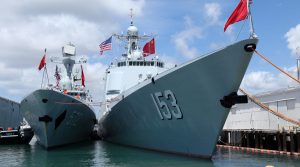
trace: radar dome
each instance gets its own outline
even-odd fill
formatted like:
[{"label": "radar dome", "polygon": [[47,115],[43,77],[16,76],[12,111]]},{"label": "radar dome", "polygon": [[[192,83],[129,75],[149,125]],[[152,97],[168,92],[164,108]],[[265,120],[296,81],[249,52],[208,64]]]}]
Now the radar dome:
[{"label": "radar dome", "polygon": [[138,31],[137,27],[136,27],[132,25],[128,27],[128,32],[127,32],[129,36],[138,36]]}]

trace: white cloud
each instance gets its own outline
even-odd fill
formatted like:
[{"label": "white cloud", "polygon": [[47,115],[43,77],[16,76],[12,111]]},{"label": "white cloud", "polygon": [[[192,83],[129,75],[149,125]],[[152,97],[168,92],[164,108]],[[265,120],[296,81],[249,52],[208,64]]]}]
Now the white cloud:
[{"label": "white cloud", "polygon": [[[202,39],[210,32],[211,28],[223,26],[221,20],[220,22],[220,18],[222,13],[222,8],[220,4],[215,2],[211,2],[213,3],[204,3],[202,9],[203,9],[202,13],[202,18],[196,20],[199,22],[199,20],[203,20],[204,24],[199,25],[195,24],[191,17],[188,16],[184,17],[184,23],[185,27],[182,31],[178,33],[173,36],[173,41],[175,44],[176,48],[182,56],[183,56],[189,59],[196,58],[194,57],[200,56],[200,51],[196,48],[199,48],[199,39]],[[218,49],[222,46],[224,46],[223,42],[215,42],[210,44],[209,48],[214,49]],[[231,34],[232,30],[233,29],[229,29],[226,33]],[[196,44],[194,48],[194,43],[198,43]],[[200,46],[204,46],[206,45],[202,45]]]},{"label": "white cloud", "polygon": [[[242,82],[241,87],[248,91],[252,93],[257,93],[275,90],[277,89],[291,87],[289,86],[294,86],[298,85],[298,83],[282,73],[274,74],[270,72],[264,71],[257,71],[246,74]],[[283,70],[289,73],[289,74],[295,77],[297,73],[297,70],[295,66],[294,67],[286,68]]]},{"label": "white cloud", "polygon": [[86,73],[85,71],[86,78],[86,85],[94,99],[94,101],[100,101],[103,99],[104,95],[104,84],[105,84],[103,79],[105,76],[105,71],[107,67],[107,66],[100,63],[90,64],[90,63],[86,65]]},{"label": "white cloud", "polygon": [[219,19],[221,15],[221,5],[218,3],[206,3],[204,6],[204,12],[207,20],[209,24],[220,24],[220,20]]},{"label": "white cloud", "polygon": [[213,50],[217,50],[224,47],[226,44],[224,43],[219,43],[213,42],[209,45],[209,49],[210,48]]},{"label": "white cloud", "polygon": [[67,13],[81,19],[86,20],[101,21],[102,24],[104,20],[105,21],[109,21],[113,17],[121,17],[128,18],[129,9],[133,8],[135,13],[138,15],[142,15],[142,9],[145,3],[145,0],[121,0],[123,1],[115,0],[79,0],[75,1],[71,0],[53,0],[49,1],[39,0],[25,0],[17,3],[13,1],[9,2],[2,3],[3,11],[1,7],[1,17],[6,18],[6,17],[13,18],[18,17],[16,18],[25,17],[23,18],[39,15],[55,15],[65,13]]},{"label": "white cloud", "polygon": [[[1,4],[0,11],[0,91],[0,95],[14,100],[19,101],[27,94],[39,88],[41,83],[42,73],[37,70],[38,63],[42,57],[44,48],[47,48],[47,64],[51,56],[61,56],[61,47],[67,43],[72,42],[77,48],[77,55],[84,55],[92,56],[98,54],[98,45],[111,34],[120,30],[120,23],[125,19],[129,20],[129,9],[133,8],[136,16],[142,15],[143,8],[145,4],[145,0],[121,0],[123,1],[113,0],[108,1],[102,0],[92,0],[78,1],[66,0],[62,1],[58,0],[46,1],[28,0],[18,2],[12,1],[6,1]],[[87,63],[86,70],[87,86],[91,88],[91,92],[95,92],[94,97],[100,99],[101,92],[103,88],[101,81],[102,72],[105,68],[105,66],[94,61]],[[49,78],[52,78],[50,82],[55,83],[53,75],[54,65],[49,64]]]},{"label": "white cloud", "polygon": [[193,47],[189,47],[189,43],[195,41],[193,40],[202,38],[202,31],[201,27],[195,26],[191,18],[186,16],[184,19],[185,21],[185,29],[182,31],[173,36],[173,41],[175,44],[176,49],[180,52],[181,55],[189,59],[195,58],[195,57],[200,55],[198,50],[197,49]]},{"label": "white cloud", "polygon": [[1,96],[4,94],[8,94],[11,96],[8,98],[18,99],[22,98],[31,91],[35,89],[40,87],[41,80],[42,76],[42,71],[40,74],[37,69],[38,68],[29,68],[21,70],[16,68],[14,68],[6,67],[4,63],[0,62],[0,86]]},{"label": "white cloud", "polygon": [[291,51],[293,55],[298,55],[296,56],[300,57],[300,24],[296,25],[298,26],[292,28],[285,34],[285,38],[286,38],[288,43],[288,47]]},{"label": "white cloud", "polygon": [[182,64],[175,58],[170,56],[165,55],[161,55],[163,56],[160,56],[160,58],[164,63],[165,61],[165,67],[170,69],[171,68],[172,68],[176,65]]}]

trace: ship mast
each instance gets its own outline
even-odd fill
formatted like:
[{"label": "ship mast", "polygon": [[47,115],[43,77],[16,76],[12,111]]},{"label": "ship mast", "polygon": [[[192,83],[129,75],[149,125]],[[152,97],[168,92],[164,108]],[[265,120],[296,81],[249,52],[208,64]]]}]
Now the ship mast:
[{"label": "ship mast", "polygon": [[[51,57],[51,62],[58,64],[63,64],[66,70],[66,72],[67,76],[65,77],[63,81],[62,86],[63,89],[72,90],[77,86],[79,85],[75,85],[75,81],[79,80],[75,75],[74,77],[73,69],[75,64],[81,64],[86,63],[86,59],[84,58],[83,57],[78,60],[75,60],[76,52],[76,46],[70,43],[62,47],[62,53],[63,57],[62,59],[58,57]],[[78,73],[77,71],[74,73]]]},{"label": "ship mast", "polygon": [[147,35],[139,36],[138,28],[133,24],[133,17],[134,15],[133,10],[131,7],[129,17],[130,15],[130,25],[127,30],[127,34],[125,35],[123,35],[113,34],[114,37],[122,41],[127,43],[125,49],[126,47],[127,53],[122,55],[124,56],[122,57],[126,57],[126,59],[138,60],[143,58],[143,55],[141,50],[139,46],[139,41],[142,40],[147,40],[151,38],[151,36]]},{"label": "ship mast", "polygon": [[74,85],[73,80],[74,80],[72,75],[73,69],[75,62],[74,58],[76,54],[76,49],[74,45],[70,43],[71,44],[66,45],[62,48],[62,52],[64,59],[62,61],[63,65],[64,64],[67,74],[68,81],[66,85],[69,90],[73,89]]},{"label": "ship mast", "polygon": [[133,17],[134,13],[133,15],[133,9],[131,7],[130,11],[131,23],[132,26],[133,24]]},{"label": "ship mast", "polygon": [[252,15],[251,12],[251,8],[252,0],[247,0],[248,14],[250,26],[250,38],[257,38],[258,37],[255,32],[254,28]]},{"label": "ship mast", "polygon": [[133,59],[140,59],[142,56],[138,43],[139,36],[138,35],[138,29],[137,27],[133,25],[133,13],[131,8],[131,15],[130,13],[131,18],[131,22],[129,27],[128,28],[127,32],[128,40],[127,53],[127,57]]}]

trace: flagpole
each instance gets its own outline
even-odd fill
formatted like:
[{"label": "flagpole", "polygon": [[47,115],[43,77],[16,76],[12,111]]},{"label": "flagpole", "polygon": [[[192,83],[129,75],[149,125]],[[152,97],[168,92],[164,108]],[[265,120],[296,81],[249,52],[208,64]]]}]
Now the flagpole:
[{"label": "flagpole", "polygon": [[42,81],[41,83],[41,87],[42,89],[44,77],[45,69],[43,71]]},{"label": "flagpole", "polygon": [[48,84],[49,86],[49,79],[47,71],[46,64],[45,65],[46,76],[47,78]]},{"label": "flagpole", "polygon": [[[49,79],[46,66],[46,62],[45,65],[45,67],[46,75],[48,83],[49,86]],[[43,55],[46,55],[47,48],[45,48],[45,54]]]},{"label": "flagpole", "polygon": [[247,0],[248,12],[249,19],[250,23],[250,38],[257,38],[258,37],[255,33],[253,22],[253,19],[251,14],[251,10],[250,6],[252,2],[252,0]]},{"label": "flagpole", "polygon": [[[41,88],[43,87],[43,83],[45,74],[46,66],[46,62],[44,65],[45,67],[44,67],[42,79]],[[44,56],[42,60],[45,58],[47,49],[45,47],[44,52]],[[49,85],[49,80],[48,83]],[[45,62],[45,61],[44,60],[44,62]],[[41,64],[40,63],[40,65],[41,65]]]}]

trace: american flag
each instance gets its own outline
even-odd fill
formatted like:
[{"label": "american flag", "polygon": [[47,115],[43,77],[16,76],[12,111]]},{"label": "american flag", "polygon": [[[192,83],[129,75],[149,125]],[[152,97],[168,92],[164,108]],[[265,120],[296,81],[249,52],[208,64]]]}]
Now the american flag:
[{"label": "american flag", "polygon": [[103,51],[110,50],[111,50],[112,46],[112,36],[106,40],[99,45],[100,49],[100,55],[104,54],[103,53]]},{"label": "american flag", "polygon": [[56,86],[59,86],[59,82],[61,79],[61,77],[58,71],[58,67],[56,64],[56,68],[54,76],[56,79]]}]

